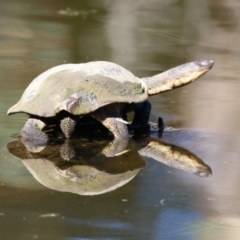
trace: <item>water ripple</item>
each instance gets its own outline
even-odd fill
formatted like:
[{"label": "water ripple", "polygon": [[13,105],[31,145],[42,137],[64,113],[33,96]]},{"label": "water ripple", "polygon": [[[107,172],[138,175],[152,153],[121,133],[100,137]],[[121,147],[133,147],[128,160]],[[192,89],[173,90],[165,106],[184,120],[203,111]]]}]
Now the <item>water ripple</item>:
[{"label": "water ripple", "polygon": [[20,57],[19,58],[13,57],[5,57],[0,59],[0,63],[1,69],[4,69],[9,70],[9,68],[14,68],[14,69],[18,68],[22,68],[37,67],[49,68],[56,65],[63,64],[64,62],[57,61],[55,58],[55,60],[39,59],[26,58]]}]

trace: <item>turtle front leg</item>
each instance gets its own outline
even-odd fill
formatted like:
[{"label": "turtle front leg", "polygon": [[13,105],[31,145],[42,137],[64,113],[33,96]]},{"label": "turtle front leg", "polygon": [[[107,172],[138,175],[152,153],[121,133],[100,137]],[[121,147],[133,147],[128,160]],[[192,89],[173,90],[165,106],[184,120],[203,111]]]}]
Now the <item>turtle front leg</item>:
[{"label": "turtle front leg", "polygon": [[69,117],[65,117],[67,118],[63,118],[60,123],[60,127],[66,138],[69,139],[74,131],[75,130],[76,122],[75,120]]},{"label": "turtle front leg", "polygon": [[92,117],[100,122],[108,129],[112,132],[116,140],[117,139],[123,139],[128,138],[128,129],[126,125],[127,122],[122,119],[119,113],[113,106],[111,107],[106,107],[106,106],[103,108],[101,108],[90,114]]},{"label": "turtle front leg", "polygon": [[47,134],[41,131],[46,125],[45,123],[38,119],[30,118],[29,118],[25,124],[21,131],[21,139],[24,145],[32,152],[37,152],[42,149],[42,147],[46,146],[49,140]]},{"label": "turtle front leg", "polygon": [[127,122],[122,119],[119,114],[118,109],[113,106],[111,106],[107,107],[101,108],[92,113],[91,112],[91,116],[100,122],[108,129],[113,133],[114,137],[114,140],[101,152],[107,157],[112,157],[120,155],[128,151],[126,149],[127,147],[129,138],[128,137],[128,129],[126,125]]}]

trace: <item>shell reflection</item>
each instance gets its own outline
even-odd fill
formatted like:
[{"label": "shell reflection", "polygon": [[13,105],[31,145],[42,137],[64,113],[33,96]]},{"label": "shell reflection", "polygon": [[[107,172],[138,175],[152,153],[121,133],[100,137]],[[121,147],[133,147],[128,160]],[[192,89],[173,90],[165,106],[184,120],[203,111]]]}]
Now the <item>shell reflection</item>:
[{"label": "shell reflection", "polygon": [[39,152],[30,152],[20,140],[8,143],[9,152],[18,158],[22,160],[23,163],[36,180],[48,188],[59,191],[68,192],[84,195],[95,195],[108,192],[118,188],[126,184],[138,174],[140,170],[146,166],[146,162],[135,152],[135,156],[133,156],[134,151],[130,151],[123,156],[113,157],[106,157],[101,151],[107,146],[106,141],[98,142],[90,142],[86,140],[71,139],[65,141],[59,140],[46,145],[44,149]]}]

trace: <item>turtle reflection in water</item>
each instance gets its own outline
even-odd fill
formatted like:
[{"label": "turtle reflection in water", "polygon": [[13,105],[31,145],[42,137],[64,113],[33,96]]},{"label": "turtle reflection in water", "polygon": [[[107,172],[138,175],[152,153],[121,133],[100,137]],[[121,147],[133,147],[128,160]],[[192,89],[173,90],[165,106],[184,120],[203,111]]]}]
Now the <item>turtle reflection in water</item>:
[{"label": "turtle reflection in water", "polygon": [[180,87],[192,82],[204,74],[213,67],[213,60],[202,59],[197,61],[186,63],[154,76],[140,79],[124,68],[116,64],[109,62],[99,61],[82,64],[66,64],[54,67],[43,73],[33,80],[23,94],[19,102],[8,110],[8,115],[21,112],[28,114],[30,117],[22,129],[21,134],[27,141],[38,143],[38,145],[42,145],[46,143],[48,139],[42,130],[50,124],[55,124],[59,125],[66,138],[70,138],[75,129],[76,123],[81,116],[88,115],[100,122],[113,134],[115,139],[123,139],[128,137],[127,121],[123,119],[128,111],[135,111],[135,116],[132,123],[147,129],[151,106],[147,99],[150,96],[171,90],[175,88]]},{"label": "turtle reflection in water", "polygon": [[[109,141],[102,140],[96,143],[87,140],[75,139],[58,139],[42,148],[35,148],[40,152],[29,152],[20,140],[15,141],[8,144],[9,152],[15,156],[21,159],[27,168],[37,180],[45,186],[52,189],[60,191],[76,193],[82,195],[96,195],[111,191],[120,187],[126,184],[138,174],[140,170],[146,166],[146,162],[143,158],[148,157],[174,168],[180,169],[198,176],[205,177],[212,175],[211,168],[207,165],[198,157],[186,149],[150,137],[147,139],[136,141],[132,139],[129,142],[129,151],[119,156],[113,157],[107,157]],[[175,134],[174,138],[176,138],[177,130],[167,133],[171,135]],[[113,152],[113,146],[109,147]]]}]

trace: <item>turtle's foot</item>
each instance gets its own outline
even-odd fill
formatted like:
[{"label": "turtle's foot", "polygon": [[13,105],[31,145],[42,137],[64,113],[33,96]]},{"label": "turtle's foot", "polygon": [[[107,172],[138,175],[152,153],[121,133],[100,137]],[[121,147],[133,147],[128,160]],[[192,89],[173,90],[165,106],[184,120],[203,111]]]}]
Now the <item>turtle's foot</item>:
[{"label": "turtle's foot", "polygon": [[62,119],[60,125],[60,127],[65,136],[65,137],[69,139],[74,131],[75,130],[76,122],[76,121],[69,117],[65,117],[67,118]]},{"label": "turtle's foot", "polygon": [[146,137],[150,135],[150,125],[148,124],[146,125],[136,125],[138,126],[134,125],[133,124],[132,129],[134,136],[134,137],[139,138]]},{"label": "turtle's foot", "polygon": [[48,135],[45,133],[41,131],[45,126],[46,124],[40,120],[31,118],[29,118],[25,124],[21,131],[21,140],[28,150],[32,152],[39,152],[43,149],[44,149],[47,144],[49,140]]}]

